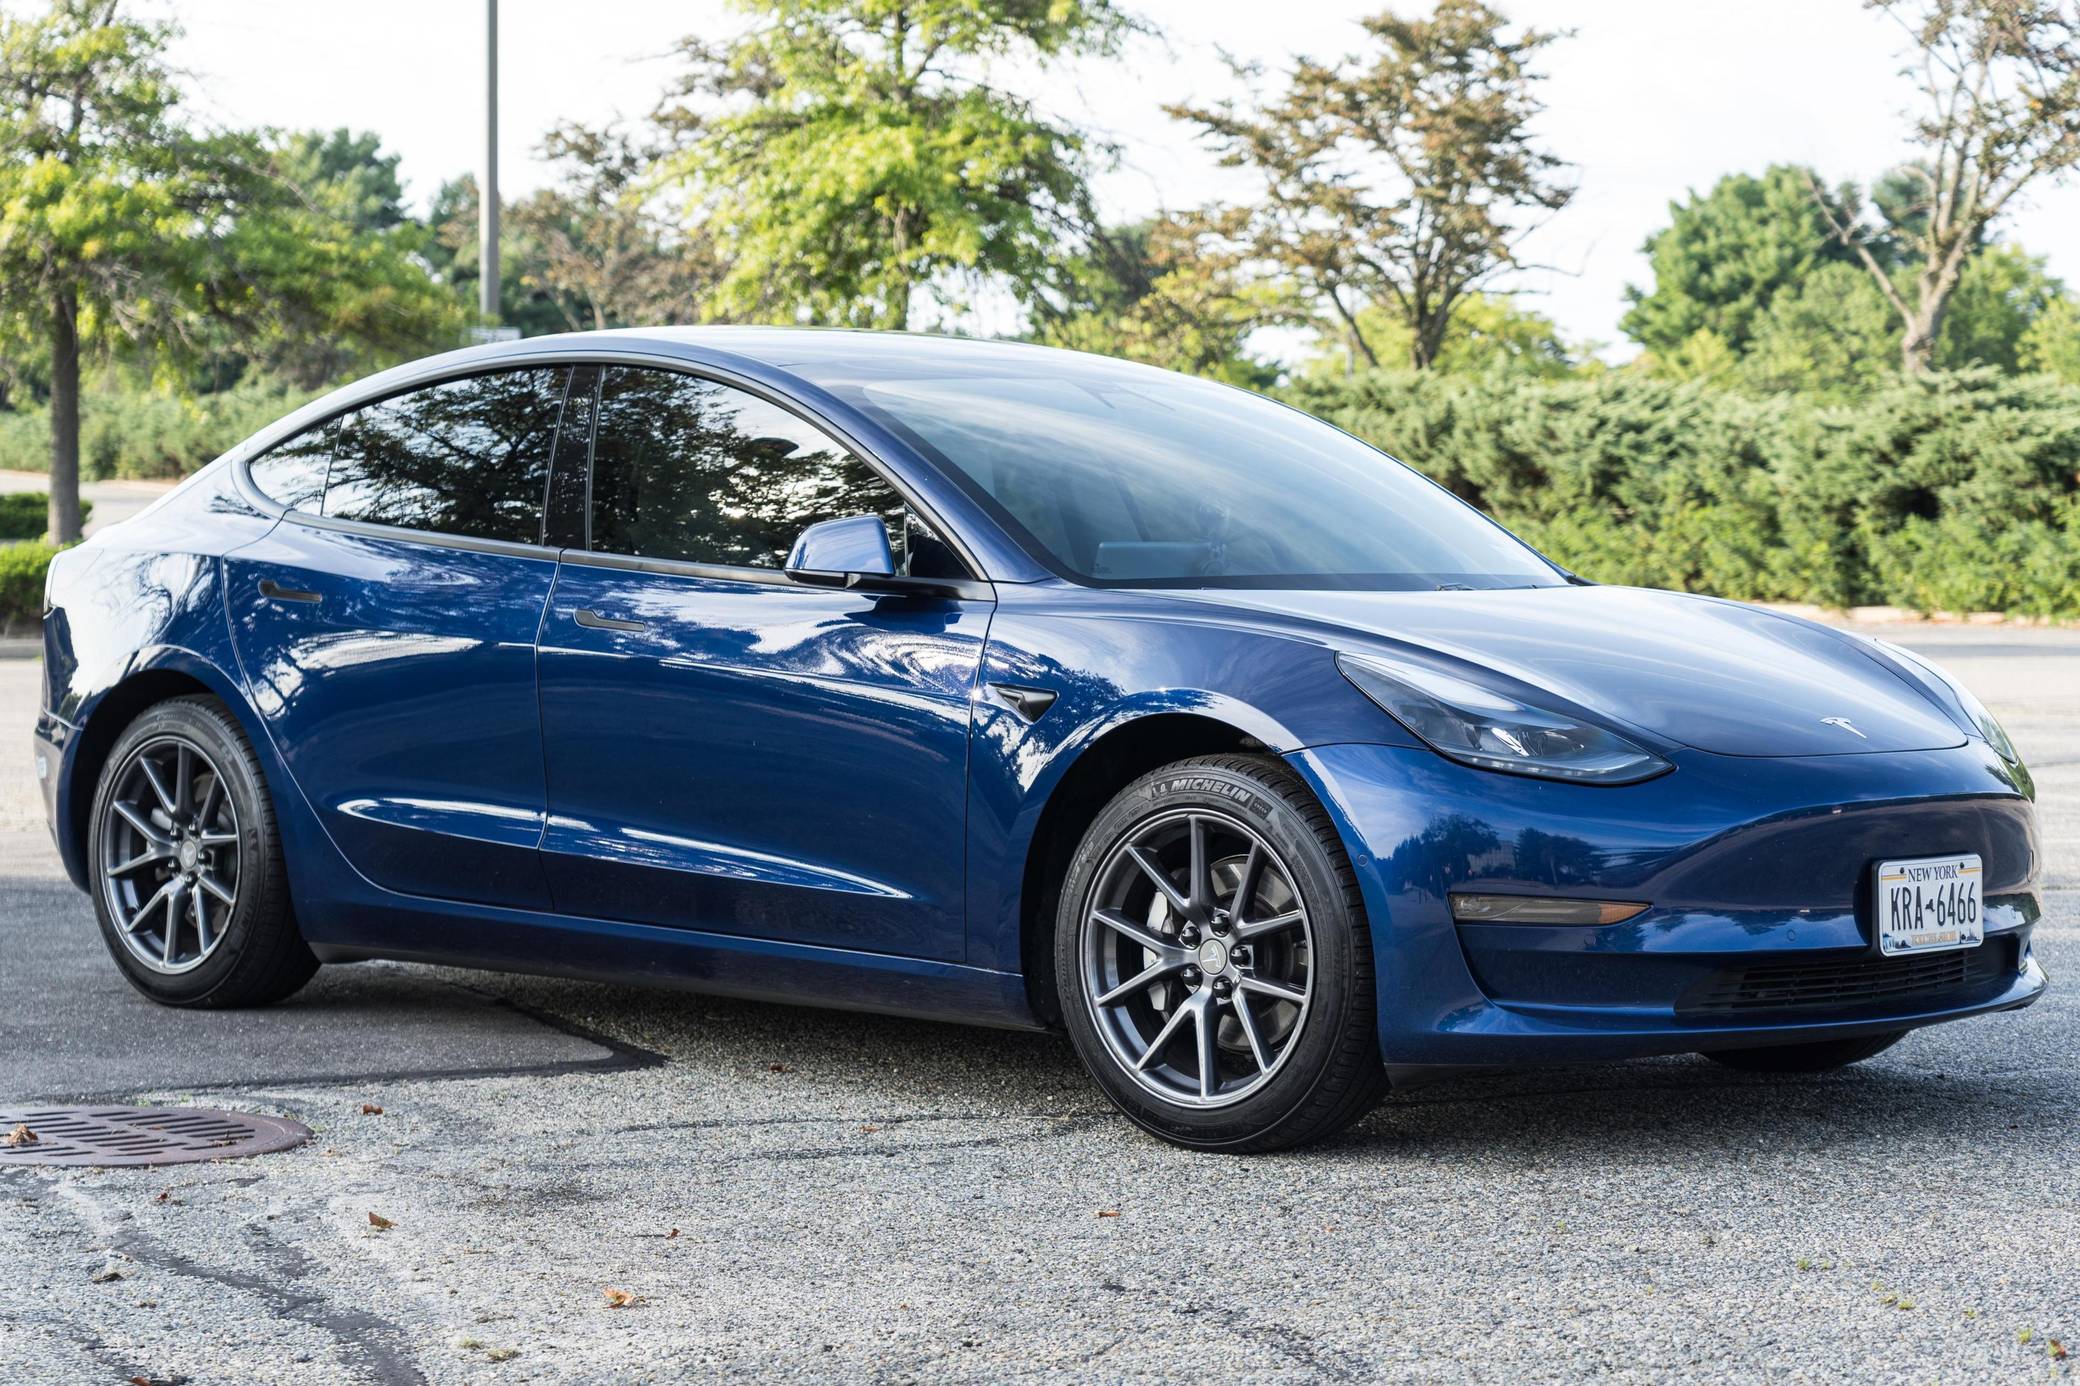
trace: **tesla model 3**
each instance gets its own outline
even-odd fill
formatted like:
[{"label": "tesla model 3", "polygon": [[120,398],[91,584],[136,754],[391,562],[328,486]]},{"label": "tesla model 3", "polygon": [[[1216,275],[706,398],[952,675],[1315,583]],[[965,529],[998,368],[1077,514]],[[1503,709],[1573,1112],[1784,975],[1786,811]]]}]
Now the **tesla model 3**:
[{"label": "tesla model 3", "polygon": [[114,964],[149,998],[178,1007],[264,1004],[292,994],[322,964],[383,957],[652,984],[1065,1033],[1100,1089],[1134,1122],[1186,1146],[1249,1152],[1320,1138],[1361,1116],[1392,1083],[1452,1069],[1696,1052],[1747,1070],[1822,1070],[1868,1058],[1916,1027],[2029,1005],[2047,985],[2030,947],[2040,865],[2028,771],[1974,695],[1915,654],[1765,609],[1694,595],[1597,585],[1565,572],[1423,476],[1335,428],[1258,395],[1137,365],[1013,343],[726,327],[584,334],[470,348],[337,390],[239,445],[141,515],[57,556],[48,579],[35,765],[67,871],[92,900]]}]

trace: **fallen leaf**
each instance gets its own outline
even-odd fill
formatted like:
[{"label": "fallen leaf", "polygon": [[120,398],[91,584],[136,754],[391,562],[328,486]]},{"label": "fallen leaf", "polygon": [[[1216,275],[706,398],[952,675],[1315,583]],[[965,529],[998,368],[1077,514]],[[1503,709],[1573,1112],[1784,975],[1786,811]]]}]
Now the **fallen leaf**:
[{"label": "fallen leaf", "polygon": [[1120,1212],[1116,1210],[1099,1210],[1096,1215],[1100,1218],[1117,1218],[1121,1216]]},{"label": "fallen leaf", "polygon": [[680,1234],[680,1230],[674,1226],[666,1233],[666,1240],[677,1238]]},{"label": "fallen leaf", "polygon": [[609,1287],[603,1292],[609,1308],[618,1309],[632,1306],[638,1302],[638,1297],[634,1294],[625,1290]]},{"label": "fallen leaf", "polygon": [[788,1073],[794,1071],[790,1066],[777,1062],[767,1064],[768,1071],[774,1073]]},{"label": "fallen leaf", "polygon": [[140,1375],[135,1375],[128,1379],[132,1386],[152,1386],[150,1378]]},{"label": "fallen leaf", "polygon": [[2059,1339],[2047,1339],[2047,1351],[2052,1360],[2065,1360],[2069,1356],[2068,1351]]},{"label": "fallen leaf", "polygon": [[506,1347],[489,1348],[485,1354],[486,1358],[493,1362],[500,1362],[508,1360],[518,1355],[518,1349]]},{"label": "fallen leaf", "polygon": [[4,1137],[4,1143],[10,1147],[18,1147],[38,1143],[41,1137],[24,1123],[19,1123]]},{"label": "fallen leaf", "polygon": [[860,1134],[868,1135],[876,1133],[881,1129],[878,1125],[867,1124],[863,1125],[859,1128]]},{"label": "fallen leaf", "polygon": [[161,1190],[155,1197],[154,1202],[164,1203],[169,1201],[171,1196],[171,1192],[169,1188],[168,1190]]},{"label": "fallen leaf", "polygon": [[396,1224],[391,1220],[371,1210],[367,1215],[369,1224],[379,1230],[385,1230],[393,1228]]},{"label": "fallen leaf", "polygon": [[363,1115],[379,1116],[384,1114],[384,1108],[376,1104],[363,1102],[360,1109]]}]

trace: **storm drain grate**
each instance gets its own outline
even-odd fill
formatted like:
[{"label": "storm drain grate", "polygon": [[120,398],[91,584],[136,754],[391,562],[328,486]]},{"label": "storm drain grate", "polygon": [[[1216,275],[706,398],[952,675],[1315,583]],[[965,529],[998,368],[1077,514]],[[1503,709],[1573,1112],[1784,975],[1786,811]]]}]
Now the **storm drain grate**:
[{"label": "storm drain grate", "polygon": [[46,1108],[0,1108],[0,1169],[20,1165],[114,1166],[163,1165],[259,1155],[288,1149],[310,1138],[310,1129],[294,1121],[262,1115],[205,1108],[50,1107]]}]

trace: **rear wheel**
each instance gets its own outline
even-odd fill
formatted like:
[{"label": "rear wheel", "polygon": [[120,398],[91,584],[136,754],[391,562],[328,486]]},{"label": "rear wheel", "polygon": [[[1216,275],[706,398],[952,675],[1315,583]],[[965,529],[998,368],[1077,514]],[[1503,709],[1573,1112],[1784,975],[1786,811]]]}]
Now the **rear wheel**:
[{"label": "rear wheel", "polygon": [[1386,1088],[1377,1044],[1372,953],[1356,881],[1328,817],[1289,768],[1266,756],[1216,756],[1169,765],[1129,786],[1100,813],[1071,862],[1057,922],[1056,976],[1066,1027],[1086,1067],[1115,1104],[1145,1129],[1187,1147],[1243,1153],[1287,1147],[1329,1135],[1368,1112]]},{"label": "rear wheel", "polygon": [[170,701],[148,709],[118,739],[97,786],[89,848],[96,909],[105,944],[128,980],[149,998],[167,1005],[213,1007],[267,1004],[300,989],[318,967],[292,918],[275,818],[257,762],[243,732],[216,700],[197,697]]},{"label": "rear wheel", "polygon": [[1812,1073],[1840,1068],[1871,1058],[1896,1044],[1905,1035],[1903,1031],[1849,1039],[1709,1052],[1703,1056],[1725,1066],[1744,1071],[1767,1073]]}]

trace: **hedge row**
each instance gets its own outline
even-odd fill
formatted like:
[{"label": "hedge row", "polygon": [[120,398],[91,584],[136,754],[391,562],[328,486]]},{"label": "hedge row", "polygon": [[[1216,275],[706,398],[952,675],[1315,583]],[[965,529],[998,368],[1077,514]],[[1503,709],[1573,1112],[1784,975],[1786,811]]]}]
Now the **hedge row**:
[{"label": "hedge row", "polygon": [[[48,497],[46,492],[0,492],[0,543],[44,537],[48,531]],[[83,525],[91,515],[93,502],[81,500],[81,517]]]},{"label": "hedge row", "polygon": [[[1754,397],[1698,385],[1664,384],[1622,370],[1591,379],[1550,382],[1388,372],[1295,384],[1287,397],[1421,468],[1569,568],[1601,581],[1828,605],[1892,604],[1928,611],[2000,610],[2037,616],[2080,617],[2080,386],[1979,370],[1898,384],[1849,406],[1790,396]],[[306,397],[263,383],[193,402],[138,395],[88,399],[85,455],[90,476],[175,476],[193,470]],[[41,413],[0,415],[0,467],[42,468],[46,454]]]},{"label": "hedge row", "polygon": [[[115,386],[88,388],[83,399],[81,431],[81,470],[88,478],[177,478],[193,472],[240,441],[321,393],[297,390],[274,380],[258,379],[219,393],[185,398]],[[0,470],[48,471],[50,450],[48,409],[40,407],[0,413]]]},{"label": "hedge row", "polygon": [[24,543],[0,544],[0,634],[29,634],[39,622],[46,570],[58,549],[48,543]]},{"label": "hedge row", "polygon": [[2080,617],[2080,388],[2044,378],[1970,372],[1899,384],[1853,405],[1828,405],[1792,396],[1757,398],[1701,386],[1659,383],[1618,371],[1597,379],[1542,383],[1383,373],[1296,385],[1287,397],[1417,466],[1570,569],[1600,581],[1828,605],[1891,604],[1927,611],[1999,610],[2041,616]]}]

